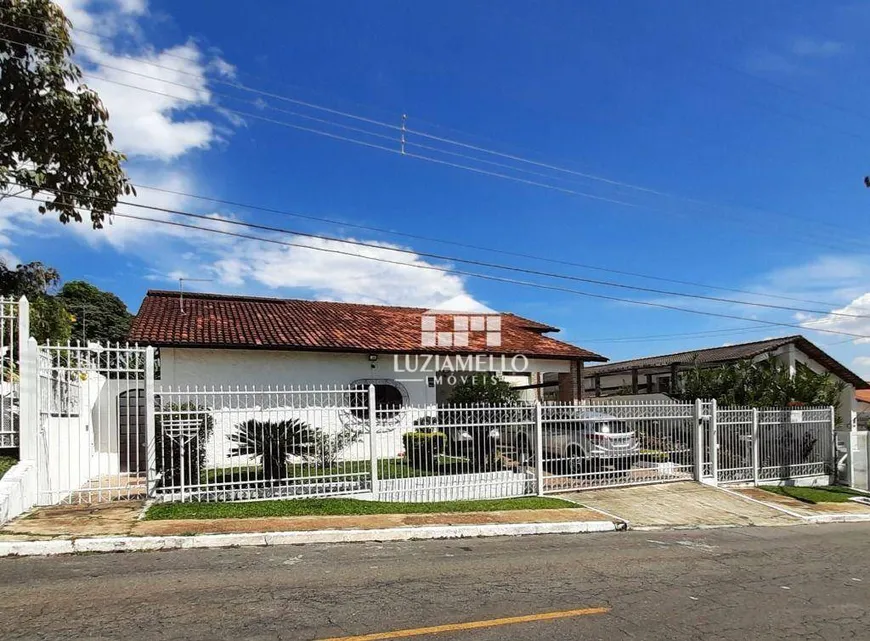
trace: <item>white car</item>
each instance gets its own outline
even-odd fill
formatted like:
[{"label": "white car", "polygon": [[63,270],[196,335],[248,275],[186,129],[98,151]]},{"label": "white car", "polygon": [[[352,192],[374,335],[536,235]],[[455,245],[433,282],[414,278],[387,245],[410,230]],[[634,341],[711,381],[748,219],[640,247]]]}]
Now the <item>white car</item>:
[{"label": "white car", "polygon": [[[555,464],[559,467],[566,466],[565,470],[559,469],[558,473],[572,473],[593,472],[608,466],[618,470],[628,470],[641,451],[633,426],[625,421],[604,413],[582,408],[543,407],[542,412],[542,427],[543,459],[545,464]],[[534,429],[525,428],[517,434],[517,448],[525,457],[534,458],[535,435]]]}]

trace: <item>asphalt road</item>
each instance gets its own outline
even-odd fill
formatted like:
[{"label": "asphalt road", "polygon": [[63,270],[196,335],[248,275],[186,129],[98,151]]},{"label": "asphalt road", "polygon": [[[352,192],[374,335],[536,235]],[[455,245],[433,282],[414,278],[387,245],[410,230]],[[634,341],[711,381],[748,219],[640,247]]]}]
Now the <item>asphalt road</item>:
[{"label": "asphalt road", "polygon": [[607,612],[410,637],[445,640],[660,639],[869,639],[870,631],[870,523],[815,526],[625,533],[375,544],[231,549],[0,559],[0,636],[4,639],[321,639],[589,608],[610,608]]}]

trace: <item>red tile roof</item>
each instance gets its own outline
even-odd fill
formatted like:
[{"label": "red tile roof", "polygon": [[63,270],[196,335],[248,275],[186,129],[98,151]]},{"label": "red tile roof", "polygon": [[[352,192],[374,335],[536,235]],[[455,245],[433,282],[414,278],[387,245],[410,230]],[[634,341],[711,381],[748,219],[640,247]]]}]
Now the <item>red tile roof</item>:
[{"label": "red tile roof", "polygon": [[[183,294],[183,312],[179,292],[150,290],[131,326],[129,340],[157,346],[355,352],[486,354],[522,354],[535,357],[602,362],[608,360],[597,354],[544,335],[556,328],[511,314],[501,314],[501,346],[487,348],[483,332],[470,332],[468,347],[421,347],[421,317],[425,309],[316,301],[207,294]],[[449,317],[438,317],[438,331],[452,331]]]},{"label": "red tile roof", "polygon": [[[866,389],[862,390],[856,390],[856,399],[860,402],[866,403],[870,403],[870,389]],[[867,384],[870,385],[870,383]]]}]

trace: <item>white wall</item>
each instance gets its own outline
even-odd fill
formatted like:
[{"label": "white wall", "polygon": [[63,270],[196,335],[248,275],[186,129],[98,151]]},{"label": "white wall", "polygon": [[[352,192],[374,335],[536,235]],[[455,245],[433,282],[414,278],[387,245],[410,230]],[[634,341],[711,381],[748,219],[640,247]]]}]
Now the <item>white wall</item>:
[{"label": "white wall", "polygon": [[[404,355],[379,354],[376,363],[369,362],[368,354],[288,351],[213,349],[160,348],[160,385],[181,386],[234,386],[238,385],[251,387],[345,385],[364,379],[387,379],[400,382],[407,392],[409,405],[423,406],[435,404],[435,389],[426,385],[425,378],[437,374],[432,362],[424,371],[408,371],[409,367]],[[570,372],[569,361],[540,359],[529,359],[528,367],[529,372]],[[411,369],[416,370],[425,363],[409,355]],[[528,384],[528,379],[522,378],[522,384]]]},{"label": "white wall", "polygon": [[[424,362],[411,356],[410,365],[403,355],[380,354],[374,363],[369,361],[368,354],[255,350],[160,348],[160,373],[156,393],[165,395],[169,386],[174,390],[224,388],[256,389],[289,387],[347,386],[359,380],[387,380],[401,384],[407,394],[406,405],[430,409],[436,402],[435,388],[428,386],[426,379],[437,374],[433,362],[423,372],[416,371]],[[212,396],[208,402],[213,409],[214,432],[206,447],[208,465],[246,464],[248,459],[240,460],[229,456],[231,444],[227,437],[238,424],[248,419],[269,420],[300,418],[329,434],[356,420],[340,407],[323,407],[306,411],[280,406],[284,399],[275,401],[279,405],[266,408],[262,406],[268,399],[249,394],[250,403],[240,405],[238,400]],[[422,412],[413,412],[394,421],[388,421],[378,426],[376,440],[378,456],[394,456],[402,450],[402,433],[414,429],[413,420],[424,416]],[[528,362],[530,371],[570,371],[568,361],[535,359]],[[366,460],[371,455],[367,436],[343,453],[342,459]],[[531,379],[528,375],[509,377],[511,383],[527,385]]]}]

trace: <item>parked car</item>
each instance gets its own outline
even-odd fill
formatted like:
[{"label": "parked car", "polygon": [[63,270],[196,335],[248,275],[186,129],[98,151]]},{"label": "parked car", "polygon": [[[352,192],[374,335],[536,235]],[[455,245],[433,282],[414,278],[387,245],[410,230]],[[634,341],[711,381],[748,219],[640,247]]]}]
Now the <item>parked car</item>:
[{"label": "parked car", "polygon": [[[630,423],[608,414],[580,407],[574,408],[545,408],[543,410],[542,439],[544,464],[559,467],[556,473],[572,473],[593,472],[609,466],[617,470],[629,470],[640,453],[640,446],[634,428]],[[517,448],[521,456],[530,460],[534,458],[536,438],[534,428],[524,427],[516,435]]]}]

